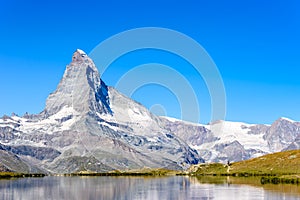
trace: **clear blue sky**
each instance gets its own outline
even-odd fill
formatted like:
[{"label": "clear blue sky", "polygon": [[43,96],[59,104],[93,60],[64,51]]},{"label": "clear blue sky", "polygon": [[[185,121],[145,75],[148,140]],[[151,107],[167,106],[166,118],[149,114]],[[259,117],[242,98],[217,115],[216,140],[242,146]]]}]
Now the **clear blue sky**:
[{"label": "clear blue sky", "polygon": [[[279,117],[284,116],[296,120],[300,120],[300,4],[298,0],[276,1],[249,0],[245,1],[204,1],[200,0],[172,1],[153,0],[149,1],[75,1],[34,1],[30,0],[24,1],[0,1],[0,65],[1,69],[0,78],[0,115],[16,112],[19,116],[26,112],[35,113],[42,111],[47,97],[56,87],[63,74],[66,65],[70,62],[72,53],[78,48],[82,49],[88,53],[100,42],[113,35],[129,29],[141,27],[163,27],[179,31],[193,38],[203,46],[215,62],[223,78],[227,97],[227,120],[255,123],[271,123]],[[102,77],[108,85],[114,85],[122,73],[139,64],[154,62],[167,64],[177,69],[190,81],[197,93],[200,102],[201,118],[202,123],[208,122],[210,118],[210,100],[204,84],[196,84],[196,76],[190,71],[179,67],[184,65],[184,61],[166,53],[150,50],[150,55],[147,51],[131,53],[117,60]],[[168,115],[175,117],[180,117],[178,102],[167,89],[155,85],[143,87],[136,92],[133,97],[149,108],[155,104],[160,104],[165,108]],[[159,95],[153,96],[153,91],[157,91]]]}]

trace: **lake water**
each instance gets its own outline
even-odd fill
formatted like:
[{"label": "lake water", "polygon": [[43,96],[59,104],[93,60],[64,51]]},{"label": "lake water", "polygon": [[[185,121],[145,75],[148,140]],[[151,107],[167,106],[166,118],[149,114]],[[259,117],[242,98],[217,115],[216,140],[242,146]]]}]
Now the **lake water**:
[{"label": "lake water", "polygon": [[169,200],[202,199],[219,199],[226,200],[241,199],[245,200],[250,199],[300,199],[300,186],[284,184],[275,185],[269,184],[261,185],[259,179],[247,178],[221,177],[189,177],[179,176],[154,178],[156,177],[60,177],[48,176],[50,177],[36,178],[4,179],[0,180],[0,200],[19,199],[27,200],[48,199],[54,199],[58,200],[71,199],[89,200],[96,199],[102,200],[117,199],[123,200],[136,199],[162,200],[165,199]]}]

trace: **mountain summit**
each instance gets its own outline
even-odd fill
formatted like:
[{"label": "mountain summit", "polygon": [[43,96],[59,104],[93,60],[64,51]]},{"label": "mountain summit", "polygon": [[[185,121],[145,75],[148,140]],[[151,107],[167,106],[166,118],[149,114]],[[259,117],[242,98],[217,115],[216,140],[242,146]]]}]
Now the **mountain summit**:
[{"label": "mountain summit", "polygon": [[[187,144],[165,127],[164,119],[156,116],[151,113],[142,105],[123,95],[113,88],[108,86],[100,79],[100,75],[94,63],[84,51],[77,49],[73,54],[71,63],[67,66],[63,76],[55,91],[48,96],[44,111],[37,115],[27,115],[23,117],[13,116],[0,119],[0,137],[1,145],[0,151],[5,152],[7,157],[17,156],[21,163],[25,163],[19,171],[41,171],[53,173],[69,173],[83,170],[88,171],[103,172],[113,170],[121,170],[138,169],[146,167],[155,168],[180,169],[187,167],[191,164],[195,164],[204,161],[198,154],[196,150],[191,149]],[[13,158],[5,165],[8,169],[18,171]]]},{"label": "mountain summit", "polygon": [[77,49],[74,53],[72,57],[72,61],[66,69],[62,79],[59,84],[55,92],[50,95],[47,100],[46,105],[45,111],[48,115],[52,115],[56,113],[65,107],[73,108],[76,111],[83,114],[88,112],[99,113],[108,113],[112,114],[109,104],[108,89],[104,82],[100,78],[99,73],[95,65],[91,59],[87,55],[84,51]]}]

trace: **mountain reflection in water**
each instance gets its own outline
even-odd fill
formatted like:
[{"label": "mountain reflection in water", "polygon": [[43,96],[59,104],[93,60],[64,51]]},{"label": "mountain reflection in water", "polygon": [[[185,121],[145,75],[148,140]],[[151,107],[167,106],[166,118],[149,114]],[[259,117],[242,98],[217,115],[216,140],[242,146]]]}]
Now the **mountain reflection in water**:
[{"label": "mountain reflection in water", "polygon": [[271,184],[261,185],[258,178],[213,177],[186,177],[182,176],[162,177],[62,177],[48,176],[50,177],[37,178],[4,179],[0,180],[0,199],[6,200],[7,199],[75,199],[104,199],[102,200],[115,199],[125,200],[134,199],[149,199],[153,200],[158,199],[183,199],[247,199],[300,199],[300,186],[294,185],[275,185]]}]

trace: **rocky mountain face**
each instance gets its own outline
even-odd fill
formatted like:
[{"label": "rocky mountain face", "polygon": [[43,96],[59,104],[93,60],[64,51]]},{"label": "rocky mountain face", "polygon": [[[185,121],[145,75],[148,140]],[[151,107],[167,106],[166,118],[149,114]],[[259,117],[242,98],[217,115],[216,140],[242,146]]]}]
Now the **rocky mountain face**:
[{"label": "rocky mountain face", "polygon": [[238,161],[256,157],[266,154],[276,152],[295,149],[299,149],[300,145],[300,122],[296,122],[286,118],[280,118],[270,125],[254,124],[249,124],[237,122],[219,121],[206,125],[196,124],[186,122],[171,118],[165,117],[165,127],[188,143],[191,147],[196,149],[201,157],[202,157],[208,162],[217,162]]},{"label": "rocky mountain face", "polygon": [[268,141],[268,147],[269,145],[271,151],[277,152],[289,147],[291,143],[296,142],[296,138],[300,136],[300,124],[299,122],[295,122],[291,120],[284,118],[280,118],[274,122],[266,132],[265,136],[264,134],[264,139]]},{"label": "rocky mountain face", "polygon": [[204,162],[195,149],[191,148],[181,139],[165,127],[164,120],[152,114],[140,104],[121,94],[113,88],[108,86],[101,80],[97,69],[92,60],[81,50],[77,50],[73,55],[72,62],[68,65],[62,78],[56,90],[50,94],[46,102],[46,107],[40,114],[32,115],[27,114],[21,117],[15,115],[0,117],[0,168],[9,171],[59,173],[67,173],[79,171],[91,171],[104,172],[114,170],[138,169],[146,167],[155,168],[181,169],[200,162]]},{"label": "rocky mountain face", "polygon": [[243,160],[274,152],[300,148],[300,123],[284,118],[280,118],[270,125],[247,124],[238,122],[218,121],[205,125],[191,123],[172,118],[155,116],[140,104],[123,95],[113,88],[107,86],[101,79],[97,69],[92,60],[82,50],[78,50],[73,54],[72,61],[68,66],[56,90],[50,94],[47,100],[45,109],[39,114],[33,115],[25,114],[22,118],[14,114],[0,118],[0,171],[36,172],[53,173],[69,173],[79,171],[87,171],[104,172],[114,170],[138,169],[146,167],[155,168],[181,169],[186,168],[191,164],[196,164],[200,162],[222,162]]}]

